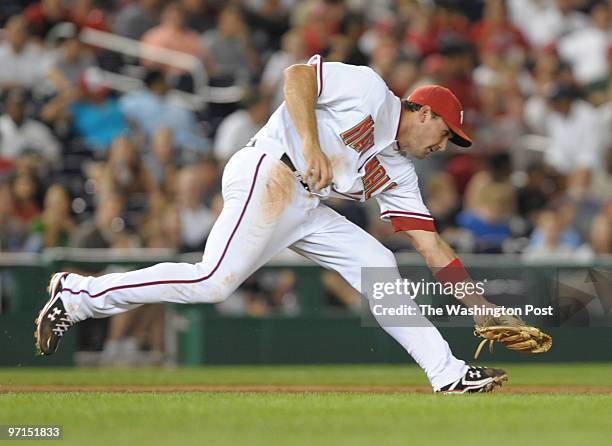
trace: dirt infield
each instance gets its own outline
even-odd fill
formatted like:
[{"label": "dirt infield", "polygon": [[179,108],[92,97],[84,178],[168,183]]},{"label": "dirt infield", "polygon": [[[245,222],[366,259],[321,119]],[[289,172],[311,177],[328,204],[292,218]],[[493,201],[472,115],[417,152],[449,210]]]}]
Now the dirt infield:
[{"label": "dirt infield", "polygon": [[[202,393],[206,392],[221,393],[225,392],[236,393],[330,393],[336,392],[347,393],[432,393],[432,389],[427,386],[349,386],[327,385],[192,385],[172,385],[164,386],[154,385],[148,386],[104,385],[0,385],[0,394],[19,393],[65,393],[78,392],[93,393],[98,392],[121,393],[168,393],[187,392]],[[585,394],[612,394],[612,386],[519,386],[505,385],[495,393],[522,394]]]}]

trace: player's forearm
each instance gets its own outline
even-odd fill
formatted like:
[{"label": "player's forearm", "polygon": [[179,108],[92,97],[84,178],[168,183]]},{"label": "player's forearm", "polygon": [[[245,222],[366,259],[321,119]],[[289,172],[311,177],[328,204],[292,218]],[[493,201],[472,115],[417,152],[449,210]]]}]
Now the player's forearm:
[{"label": "player's forearm", "polygon": [[[445,282],[459,281],[463,282],[467,282],[472,280],[458,260],[458,257],[452,248],[435,232],[419,231],[409,231],[408,234],[417,250],[423,257],[427,265],[434,274],[438,280]],[[468,307],[481,306],[483,305],[488,306],[493,305],[480,294],[476,292],[470,293],[466,292],[463,298],[459,300]]]},{"label": "player's forearm", "polygon": [[[440,245],[438,257],[432,265],[427,265],[436,273],[441,271],[445,268],[453,268],[457,270],[461,269],[464,270],[463,266],[458,262],[455,261],[460,260],[454,251],[445,241],[438,237],[439,243]],[[471,292],[465,292],[463,297],[459,300],[468,307],[481,306],[490,306],[492,304],[486,300],[483,296],[475,291]],[[469,276],[462,281],[466,282],[472,282],[472,280]],[[448,266],[453,265],[453,261],[462,266]],[[451,277],[455,272],[451,270]],[[475,287],[471,287],[472,290],[475,290]]]},{"label": "player's forearm", "polygon": [[321,149],[317,127],[315,109],[317,98],[317,85],[315,73],[310,65],[294,65],[284,70],[284,92],[288,111],[297,132],[302,142],[302,149],[307,165],[303,175],[303,181],[307,184],[310,191],[318,191],[330,185],[333,178],[333,169],[331,163]]},{"label": "player's forearm", "polygon": [[315,110],[317,94],[317,88],[316,77],[313,69],[308,65],[294,65],[284,70],[284,95],[288,111],[294,126],[301,140],[305,150],[320,150]]}]

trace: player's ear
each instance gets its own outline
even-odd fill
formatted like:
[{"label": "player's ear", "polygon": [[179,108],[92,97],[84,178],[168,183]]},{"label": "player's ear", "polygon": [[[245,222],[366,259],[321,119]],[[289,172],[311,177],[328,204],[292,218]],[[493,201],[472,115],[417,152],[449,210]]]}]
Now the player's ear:
[{"label": "player's ear", "polygon": [[418,110],[420,122],[421,121],[423,123],[427,120],[428,116],[431,116],[431,107],[428,105],[424,105]]}]

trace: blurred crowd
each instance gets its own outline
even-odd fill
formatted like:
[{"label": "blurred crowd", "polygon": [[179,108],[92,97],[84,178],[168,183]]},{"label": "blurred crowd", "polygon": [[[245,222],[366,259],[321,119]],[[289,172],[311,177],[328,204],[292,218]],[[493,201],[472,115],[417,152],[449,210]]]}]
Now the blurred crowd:
[{"label": "blurred crowd", "polygon": [[[489,253],[519,253],[531,259],[588,258],[612,252],[612,2],[597,0],[228,0],[0,0],[0,252],[39,252],[50,247],[115,248],[169,248],[178,252],[201,251],[222,204],[220,180],[224,164],[263,124],[282,100],[282,70],[317,53],[327,60],[370,65],[401,98],[423,83],[437,83],[452,88],[464,106],[464,123],[475,144],[469,151],[454,149],[417,164],[424,197],[443,237],[460,252]],[[89,45],[80,37],[87,28],[133,40],[198,58],[212,87],[241,87],[242,98],[233,102],[211,100],[196,107],[180,98],[197,93],[192,75],[178,64],[159,62]],[[243,311],[253,314],[295,310],[292,274],[251,279],[244,288]],[[375,203],[364,206],[333,200],[328,203],[394,251],[412,250],[407,241],[379,219]],[[336,276],[325,276],[324,284],[332,305],[351,306],[356,302]],[[135,89],[118,92],[108,81],[110,74],[138,79]]]}]

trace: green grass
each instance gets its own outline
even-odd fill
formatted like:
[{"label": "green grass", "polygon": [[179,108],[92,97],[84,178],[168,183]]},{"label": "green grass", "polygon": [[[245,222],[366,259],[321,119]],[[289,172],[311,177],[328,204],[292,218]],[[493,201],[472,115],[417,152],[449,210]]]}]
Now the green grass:
[{"label": "green grass", "polygon": [[403,394],[199,394],[180,393],[176,394],[19,394],[5,395],[0,398],[0,417],[3,423],[35,423],[64,425],[64,444],[109,445],[112,441],[116,444],[147,445],[151,444],[276,445],[349,444],[353,445],[392,444],[438,445],[443,444],[544,444],[565,445],[588,444],[607,444],[612,434],[612,395],[476,395],[467,397]]},{"label": "green grass", "polygon": [[[612,433],[612,394],[503,394],[448,396],[423,394],[315,393],[284,394],[242,393],[176,393],[40,393],[0,394],[0,424],[61,424],[64,428],[64,445],[224,445],[419,445],[567,445],[586,444],[590,446],[609,444]],[[407,366],[286,366],[282,367],[216,367],[178,370],[22,369],[0,369],[0,384],[49,385],[53,384],[138,385],[222,384],[371,385],[423,385],[427,382],[419,369]],[[512,385],[585,386],[612,386],[612,364],[564,365],[508,365]]]},{"label": "green grass", "polygon": [[[214,366],[198,368],[182,368],[174,370],[154,369],[97,369],[55,368],[51,369],[33,368],[0,368],[0,384],[47,385],[72,384],[77,385],[184,385],[210,384],[331,385],[382,385],[394,386],[427,385],[426,377],[420,369],[413,365],[332,365],[326,366]],[[594,386],[612,386],[612,364],[604,363],[578,364],[491,364],[486,365],[504,368],[508,371],[511,385],[530,386],[546,385],[551,386],[575,385]]]}]

